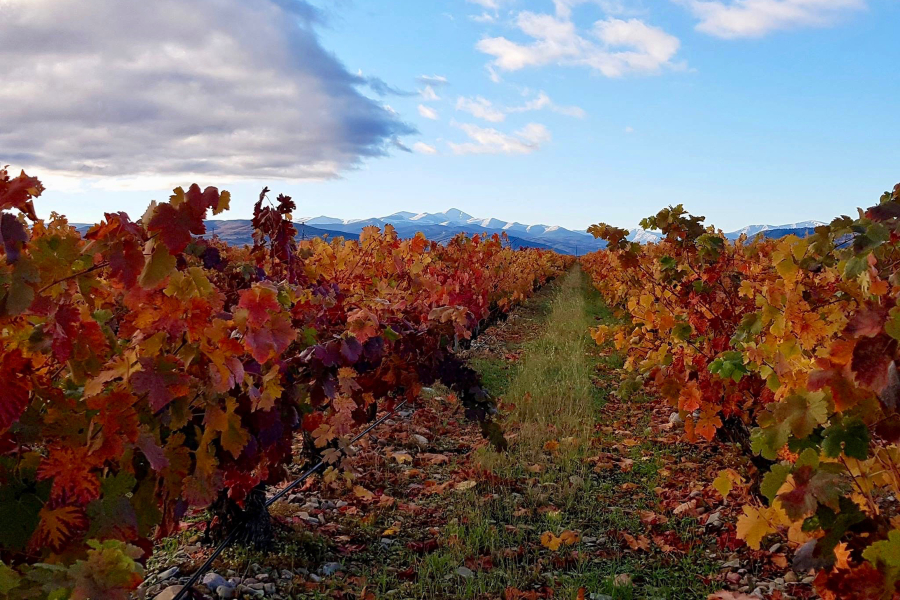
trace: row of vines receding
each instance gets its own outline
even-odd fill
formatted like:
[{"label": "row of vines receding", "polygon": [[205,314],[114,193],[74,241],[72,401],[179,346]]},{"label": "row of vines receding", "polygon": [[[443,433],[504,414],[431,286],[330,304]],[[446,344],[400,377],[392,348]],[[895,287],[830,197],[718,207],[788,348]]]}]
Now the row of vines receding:
[{"label": "row of vines receding", "polygon": [[137,221],[122,212],[111,213],[82,235],[59,214],[40,220],[33,205],[44,189],[36,178],[0,171],[0,524],[0,593],[12,598],[125,598],[142,581],[142,565],[157,539],[173,532],[187,512],[225,503],[238,508],[255,489],[284,482],[295,436],[303,435],[330,464],[324,476],[334,478],[341,470],[347,436],[358,426],[438,380],[451,386],[471,416],[497,444],[504,440],[491,418],[494,409],[475,372],[456,359],[452,348],[491,316],[505,311],[572,264],[570,259],[542,249],[514,250],[501,238],[458,237],[442,246],[422,236],[402,241],[392,229],[366,228],[358,241],[298,240],[292,218],[294,201],[282,195],[272,202],[264,189],[253,213],[254,246],[232,247],[206,235],[204,219],[229,209],[230,195],[213,188],[176,189],[168,202],[153,203]]},{"label": "row of vines receding", "polygon": [[900,593],[900,509],[900,384],[896,364],[900,351],[900,183],[872,207],[853,218],[843,215],[804,239],[793,235],[777,240],[763,238],[731,240],[679,206],[667,208],[640,223],[642,227],[661,231],[661,242],[645,245],[627,242],[627,231],[601,223],[589,231],[608,242],[608,249],[583,257],[582,264],[608,302],[625,309],[625,324],[593,330],[597,342],[613,341],[626,358],[621,395],[649,385],[678,411],[688,440],[702,442],[717,437],[743,445],[761,470],[756,501],[744,506],[736,533],[755,549],[770,535],[783,536],[795,548],[794,567],[799,570],[816,569],[816,589],[826,598],[894,598]]}]

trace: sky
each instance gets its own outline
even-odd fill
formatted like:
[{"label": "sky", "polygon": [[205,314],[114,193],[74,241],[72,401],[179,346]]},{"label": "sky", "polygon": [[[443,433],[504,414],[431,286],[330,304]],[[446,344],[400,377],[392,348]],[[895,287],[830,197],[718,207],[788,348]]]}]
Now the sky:
[{"label": "sky", "polygon": [[679,204],[727,231],[755,223],[782,224],[811,219],[826,220],[870,204],[900,180],[900,44],[896,44],[900,0],[271,0],[157,0],[143,3],[118,0],[0,0],[0,162],[41,177],[48,189],[36,205],[41,216],[56,210],[76,222],[97,222],[108,212],[124,210],[137,219],[151,199],[164,200],[175,185],[215,185],[233,192],[232,210],[219,218],[247,218],[262,186],[295,197],[298,217],[366,218],[400,211],[435,212],[454,207],[477,216],[582,229],[599,220],[628,228],[667,205]]}]

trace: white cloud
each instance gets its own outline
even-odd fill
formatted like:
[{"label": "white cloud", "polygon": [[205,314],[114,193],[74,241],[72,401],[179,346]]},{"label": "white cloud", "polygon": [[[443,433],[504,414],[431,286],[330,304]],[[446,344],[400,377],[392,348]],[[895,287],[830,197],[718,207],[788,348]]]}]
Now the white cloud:
[{"label": "white cloud", "polygon": [[420,94],[421,98],[425,101],[439,101],[441,98],[436,93],[431,85],[426,85],[424,89],[420,90]]},{"label": "white cloud", "polygon": [[647,12],[639,6],[634,6],[634,2],[626,2],[626,0],[553,0],[555,7],[557,17],[565,19],[571,18],[572,10],[576,6],[590,2],[599,6],[602,11],[607,15],[614,16],[635,16]]},{"label": "white cloud", "polygon": [[449,84],[447,77],[438,75],[422,75],[416,78],[419,83],[433,87],[439,87],[444,86]]},{"label": "white cloud", "polygon": [[525,103],[524,105],[516,107],[511,107],[507,109],[507,113],[519,113],[537,110],[548,109],[556,113],[577,118],[583,118],[586,113],[582,108],[575,106],[560,106],[554,103],[545,92],[541,91],[536,98]]},{"label": "white cloud", "polygon": [[480,154],[527,154],[540,149],[543,145],[551,140],[550,132],[542,124],[530,123],[522,129],[511,134],[507,134],[491,128],[482,128],[472,124],[461,124],[457,126],[470,138],[470,142],[448,144],[452,152],[457,155]]},{"label": "white cloud", "polygon": [[478,15],[470,15],[469,19],[477,23],[493,23],[497,21],[497,17],[487,12],[483,12],[482,14]]},{"label": "white cloud", "polygon": [[505,113],[497,108],[488,100],[480,96],[472,99],[463,97],[459,97],[456,104],[456,109],[466,112],[478,118],[491,122],[502,122],[506,117]]},{"label": "white cloud", "polygon": [[497,10],[508,0],[467,0],[467,2],[481,6],[484,8],[493,10]]},{"label": "white cloud", "polygon": [[418,142],[413,145],[413,150],[418,153],[432,155],[437,154],[437,149],[433,146],[422,142]]},{"label": "white cloud", "polygon": [[574,66],[586,66],[608,77],[618,77],[630,73],[656,73],[664,67],[677,67],[672,61],[680,48],[680,41],[675,37],[638,19],[625,20],[613,18],[597,21],[591,30],[596,42],[581,35],[570,19],[524,11],[517,15],[516,24],[521,32],[534,40],[523,45],[503,37],[481,39],[476,46],[478,50],[493,57],[491,64],[503,70],[512,71],[551,64]]},{"label": "white cloud", "polygon": [[303,0],[258,0],[157,0],[153,2],[123,2],[116,0],[3,0],[0,4],[0,107],[0,162],[31,168],[39,175],[50,172],[74,174],[86,178],[127,177],[139,181],[162,174],[176,179],[201,174],[206,180],[233,177],[264,179],[279,177],[295,179],[334,177],[368,157],[383,155],[396,146],[397,136],[414,132],[377,102],[362,95],[356,87],[375,82],[350,73],[317,39],[318,10]]},{"label": "white cloud", "polygon": [[486,68],[488,72],[490,80],[494,83],[499,83],[502,81],[499,75],[493,67],[492,65],[487,65]]},{"label": "white cloud", "polygon": [[428,119],[435,120],[439,119],[437,111],[429,107],[419,103],[418,107],[418,111],[421,116]]},{"label": "white cloud", "polygon": [[506,107],[495,106],[491,101],[479,96],[474,98],[459,97],[456,104],[456,109],[466,112],[477,118],[492,122],[503,122],[508,114],[519,113],[548,109],[559,114],[580,118],[585,117],[585,111],[578,106],[560,106],[555,104],[543,90],[533,99],[520,106]]},{"label": "white cloud", "polygon": [[864,0],[674,0],[680,4],[685,5],[700,21],[696,28],[700,31],[723,38],[760,37],[773,31],[808,26],[825,26],[833,23],[847,11],[864,9],[867,5]]},{"label": "white cloud", "polygon": [[627,134],[631,134],[635,131],[633,127],[629,126],[627,126],[624,130],[625,133]]}]

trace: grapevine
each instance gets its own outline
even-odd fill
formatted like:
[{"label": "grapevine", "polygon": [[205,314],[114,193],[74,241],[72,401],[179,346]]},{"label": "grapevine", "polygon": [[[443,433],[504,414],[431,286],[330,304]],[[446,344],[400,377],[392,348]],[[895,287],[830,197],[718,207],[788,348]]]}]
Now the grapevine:
[{"label": "grapevine", "polygon": [[644,385],[651,386],[678,411],[689,441],[712,440],[717,435],[744,445],[765,473],[759,484],[759,502],[744,506],[737,533],[751,546],[758,549],[767,535],[782,534],[796,548],[794,566],[797,570],[817,569],[816,587],[824,598],[893,598],[900,592],[900,521],[893,498],[900,494],[900,405],[900,383],[896,366],[900,333],[900,183],[874,206],[853,217],[841,216],[804,239],[792,235],[778,240],[741,238],[733,242],[679,205],[665,209],[640,224],[663,233],[660,243],[643,246],[626,241],[627,231],[600,223],[589,230],[609,243],[607,249],[584,257],[581,262],[607,300],[625,310],[625,324],[591,331],[597,342],[612,340],[627,356],[625,367],[630,374],[619,389],[623,395]]},{"label": "grapevine", "polygon": [[415,401],[423,387],[440,380],[452,388],[495,443],[504,441],[492,419],[493,405],[475,373],[456,358],[453,346],[470,338],[484,320],[509,309],[571,264],[571,260],[543,250],[512,250],[501,238],[459,237],[442,246],[420,236],[402,241],[391,228],[365,230],[358,241],[322,240],[297,241],[292,220],[295,203],[282,194],[273,203],[264,189],[253,210],[254,246],[237,248],[206,237],[205,218],[229,210],[230,194],[212,187],[177,188],[167,202],[153,203],[137,221],[122,212],[109,213],[83,236],[59,214],[40,220],[33,204],[44,190],[39,180],[22,173],[15,177],[0,169],[0,379],[5,384],[0,409],[0,519],[5,524],[0,533],[0,588],[13,599],[43,594],[56,598],[125,598],[142,580],[142,563],[152,550],[152,541],[172,533],[188,510],[224,503],[240,508],[261,486],[284,482],[295,436],[302,431],[332,468],[340,468],[341,449],[354,427],[372,419],[379,406],[389,409],[404,400]]}]

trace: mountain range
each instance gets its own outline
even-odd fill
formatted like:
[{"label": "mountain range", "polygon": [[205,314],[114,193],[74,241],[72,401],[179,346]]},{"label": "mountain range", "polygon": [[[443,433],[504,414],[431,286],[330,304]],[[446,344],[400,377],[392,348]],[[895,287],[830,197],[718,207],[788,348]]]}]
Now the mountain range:
[{"label": "mountain range", "polygon": [[[382,228],[389,224],[395,228],[401,237],[408,238],[421,231],[428,239],[440,242],[447,242],[459,233],[492,235],[506,233],[513,248],[529,247],[550,249],[565,254],[582,254],[604,248],[606,243],[583,231],[571,230],[562,227],[541,224],[531,225],[494,218],[475,217],[458,209],[452,208],[446,211],[435,213],[417,213],[401,211],[383,217],[345,220],[326,216],[298,219],[296,223],[299,237],[342,237],[356,240],[364,227],[371,226]],[[751,225],[725,234],[728,239],[736,239],[744,234],[751,236],[760,234],[773,239],[792,234],[804,237],[813,233],[814,228],[823,224],[817,221],[805,221],[783,225]],[[252,244],[252,225],[250,220],[206,220],[207,236],[216,235],[227,243],[234,245]],[[632,229],[627,239],[641,243],[657,242],[661,237],[659,233],[640,229]],[[89,229],[88,225],[76,224],[80,231]]]}]

